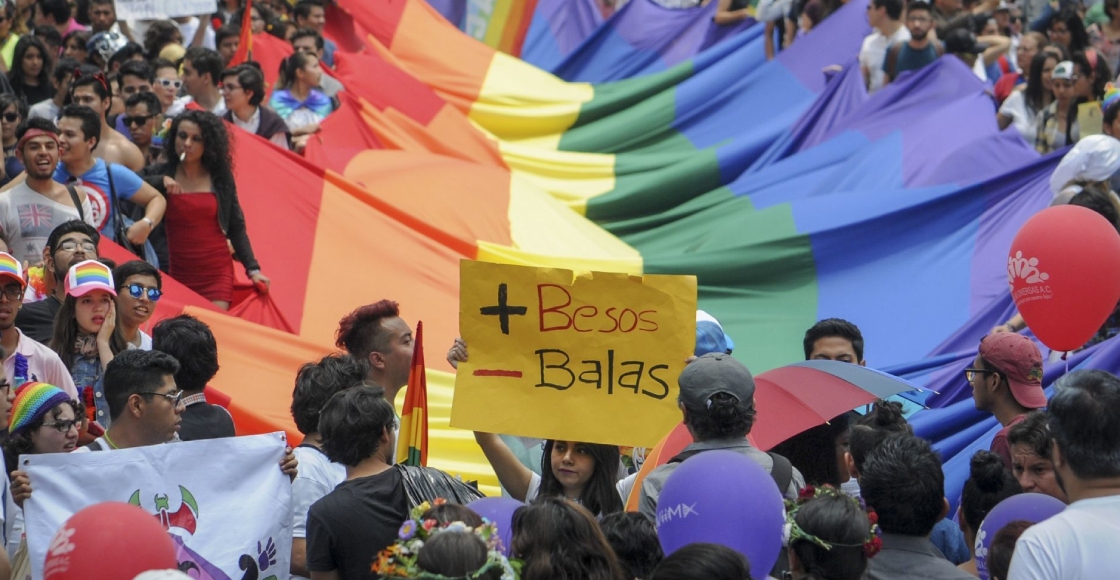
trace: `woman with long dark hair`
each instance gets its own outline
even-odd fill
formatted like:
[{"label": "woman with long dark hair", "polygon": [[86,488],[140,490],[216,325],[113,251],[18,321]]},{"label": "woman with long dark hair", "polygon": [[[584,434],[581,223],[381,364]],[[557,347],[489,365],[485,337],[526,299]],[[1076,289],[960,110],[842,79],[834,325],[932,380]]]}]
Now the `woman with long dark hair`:
[{"label": "woman with long dark hair", "polygon": [[1047,26],[1047,32],[1052,43],[1060,45],[1067,49],[1069,53],[1084,51],[1090,46],[1090,40],[1081,16],[1073,6],[1067,6],[1051,16]]},{"label": "woman with long dark hair", "polygon": [[222,309],[228,309],[232,300],[233,286],[233,265],[226,241],[230,241],[239,260],[254,283],[270,285],[270,279],[262,274],[247,233],[245,219],[238,198],[234,176],[229,134],[221,120],[210,112],[190,110],[181,114],[172,121],[165,145],[166,164],[154,167],[152,173],[172,178],[183,192],[167,194],[168,208],[164,219],[167,235],[170,260],[169,273]]},{"label": "woman with long dark hair", "polygon": [[26,35],[17,42],[13,59],[13,65],[8,73],[8,79],[16,96],[29,106],[52,97],[54,92],[50,79],[50,74],[53,69],[54,60],[43,41],[33,35]]},{"label": "woman with long dark hair", "polygon": [[530,505],[518,508],[513,514],[512,525],[511,556],[522,560],[521,580],[550,580],[558,578],[589,580],[625,580],[623,571],[591,512],[573,502],[557,497],[542,497]]},{"label": "woman with long dark hair", "polygon": [[1002,130],[1013,124],[1026,141],[1033,144],[1037,136],[1039,113],[1053,102],[1053,94],[1051,86],[1051,73],[1059,61],[1058,57],[1048,52],[1040,52],[1030,61],[1028,82],[1012,92],[1000,107],[998,114],[999,127]]},{"label": "woman with long dark hair", "polygon": [[102,427],[109,427],[110,417],[100,384],[105,369],[115,356],[129,347],[120,330],[120,323],[114,300],[116,295],[111,269],[96,260],[87,260],[71,266],[64,281],[66,296],[55,318],[52,338],[49,345],[59,356],[71,374],[81,401],[85,404],[90,421],[98,421]]},{"label": "woman with long dark hair", "polygon": [[511,496],[520,501],[530,502],[539,497],[562,497],[575,501],[598,516],[623,511],[623,502],[616,488],[619,477],[620,454],[617,446],[567,441],[545,440],[541,461],[541,474],[537,474],[524,465],[501,439],[495,434],[476,432],[475,437],[503,486]]},{"label": "woman with long dark hair", "polygon": [[812,428],[796,435],[774,447],[773,452],[788,458],[795,468],[802,473],[807,484],[822,485],[827,484],[838,487],[851,479],[844,456],[848,450],[850,432],[849,427],[850,415],[846,413],[834,418],[826,423]]},{"label": "woman with long dark hair", "polygon": [[296,150],[302,150],[308,135],[318,132],[320,128],[319,124],[336,108],[336,103],[318,88],[323,75],[318,58],[313,54],[302,52],[295,52],[281,63],[279,78],[268,105],[284,119],[291,131]]}]

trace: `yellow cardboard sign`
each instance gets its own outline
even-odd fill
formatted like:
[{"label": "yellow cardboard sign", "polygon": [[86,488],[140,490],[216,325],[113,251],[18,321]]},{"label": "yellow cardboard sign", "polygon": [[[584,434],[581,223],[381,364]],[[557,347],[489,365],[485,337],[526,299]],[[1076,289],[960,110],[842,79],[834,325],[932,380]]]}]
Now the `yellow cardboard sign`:
[{"label": "yellow cardboard sign", "polygon": [[591,272],[578,274],[562,269],[515,266],[463,260],[460,271],[460,332],[469,349],[469,360],[458,366],[450,426],[472,430],[540,438],[635,446],[654,446],[679,420],[677,378],[694,349],[697,284],[694,276],[645,275]]},{"label": "yellow cardboard sign", "polygon": [[1078,119],[1079,133],[1081,138],[1091,135],[1103,134],[1103,113],[1099,101],[1085,102],[1078,105]]}]

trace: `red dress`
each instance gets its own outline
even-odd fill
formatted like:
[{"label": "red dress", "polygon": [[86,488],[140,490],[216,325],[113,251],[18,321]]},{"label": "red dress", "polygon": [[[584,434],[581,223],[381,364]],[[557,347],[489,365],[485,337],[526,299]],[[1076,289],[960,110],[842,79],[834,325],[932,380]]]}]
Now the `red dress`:
[{"label": "red dress", "polygon": [[233,290],[233,263],[225,235],[218,221],[218,202],[216,194],[212,192],[185,193],[167,196],[168,206],[163,222],[167,231],[170,275],[208,300],[232,302]]}]

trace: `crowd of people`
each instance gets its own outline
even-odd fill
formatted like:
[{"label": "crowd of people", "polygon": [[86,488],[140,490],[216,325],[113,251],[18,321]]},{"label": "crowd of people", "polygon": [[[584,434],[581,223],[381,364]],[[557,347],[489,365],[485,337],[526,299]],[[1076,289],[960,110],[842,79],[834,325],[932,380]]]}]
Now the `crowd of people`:
[{"label": "crowd of people", "polygon": [[[544,440],[539,466],[524,461],[498,433],[473,433],[506,494],[519,502],[504,546],[497,525],[465,506],[482,496],[475,487],[437,469],[403,467],[396,456],[400,425],[393,403],[408,384],[414,349],[412,331],[393,300],[361,306],[339,322],[336,353],[304,365],[296,376],[290,414],[304,441],[286,452],[279,468],[292,479],[291,577],[324,580],[388,577],[642,580],[784,578],[821,580],[978,578],[982,522],[1002,501],[1022,493],[1045,494],[1070,507],[1044,523],[1016,521],[996,531],[985,563],[990,578],[1020,580],[1110,577],[1117,555],[1108,547],[1120,524],[1120,379],[1100,371],[1077,371],[1062,377],[1049,401],[1042,388],[1042,356],[1016,316],[986,336],[965,375],[978,411],[992,414],[1001,425],[988,450],[976,452],[956,513],[950,513],[941,459],[929,443],[915,436],[899,402],[884,400],[833,418],[765,451],[748,439],[757,418],[754,376],[732,355],[733,343],[713,317],[698,311],[696,349],[678,378],[677,404],[692,444],[643,473],[641,451],[584,441]],[[150,325],[167,274],[224,310],[232,306],[236,262],[262,292],[271,282],[256,259],[236,191],[231,152],[241,130],[298,153],[336,107],[341,86],[331,73],[337,47],[323,36],[327,10],[320,0],[219,1],[217,13],[145,22],[117,21],[113,0],[4,2],[0,17],[0,132],[5,157],[0,192],[0,417],[8,428],[0,438],[5,471],[0,579],[19,578],[28,565],[23,506],[37,484],[16,462],[21,454],[95,452],[237,436],[231,413],[207,400],[207,386],[219,370],[217,340],[204,322],[185,314]],[[999,104],[997,120],[1045,153],[1081,141],[1085,157],[1120,144],[1082,139],[1081,107],[1099,107],[1106,135],[1120,135],[1120,92],[1109,85],[1120,64],[1120,0],[1104,0],[1102,16],[1073,7],[1049,9],[1025,30],[1020,8],[1000,2],[870,0],[867,14],[874,31],[863,44],[859,65],[872,92],[948,53],[959,58],[990,86]],[[658,536],[662,492],[685,461],[715,451],[740,455],[766,471],[786,507],[784,525],[762,534],[782,541],[783,550],[771,569],[720,543],[697,542],[665,554]],[[816,26],[843,4],[829,0],[747,2],[718,0],[715,21],[730,26],[753,14],[766,23],[769,55]],[[804,358],[865,365],[863,335],[851,322],[827,318],[805,331]],[[1067,202],[1091,208],[1120,228],[1120,204],[1108,183],[1119,156],[1061,181]],[[292,44],[271,88],[255,61],[236,62],[245,17],[255,34],[272,34]],[[117,242],[137,257],[119,264],[101,255],[103,239]],[[446,354],[452,367],[468,359],[468,344],[458,339]],[[665,8],[688,8],[702,2],[658,0]],[[1103,327],[1098,341],[1115,334],[1118,323]]]}]

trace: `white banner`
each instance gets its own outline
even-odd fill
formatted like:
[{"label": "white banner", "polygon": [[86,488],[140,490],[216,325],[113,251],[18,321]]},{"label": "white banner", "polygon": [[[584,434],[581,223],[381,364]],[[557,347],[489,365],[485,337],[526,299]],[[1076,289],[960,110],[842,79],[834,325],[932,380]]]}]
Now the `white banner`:
[{"label": "white banner", "polygon": [[[279,468],[286,442],[282,432],[263,435],[205,440],[109,451],[20,456],[19,468],[28,473],[33,493],[25,503],[26,533],[34,580],[42,580],[42,568],[52,536],[71,515],[90,505],[107,501],[129,502],[151,512],[175,538],[181,568],[187,567],[192,578],[223,580],[247,577],[282,580],[288,579],[291,544],[291,484]],[[256,574],[247,576],[250,568]]]},{"label": "white banner", "polygon": [[209,23],[209,16],[217,11],[217,0],[114,0],[117,20],[148,20],[163,19],[181,16],[200,16],[203,23]]}]

